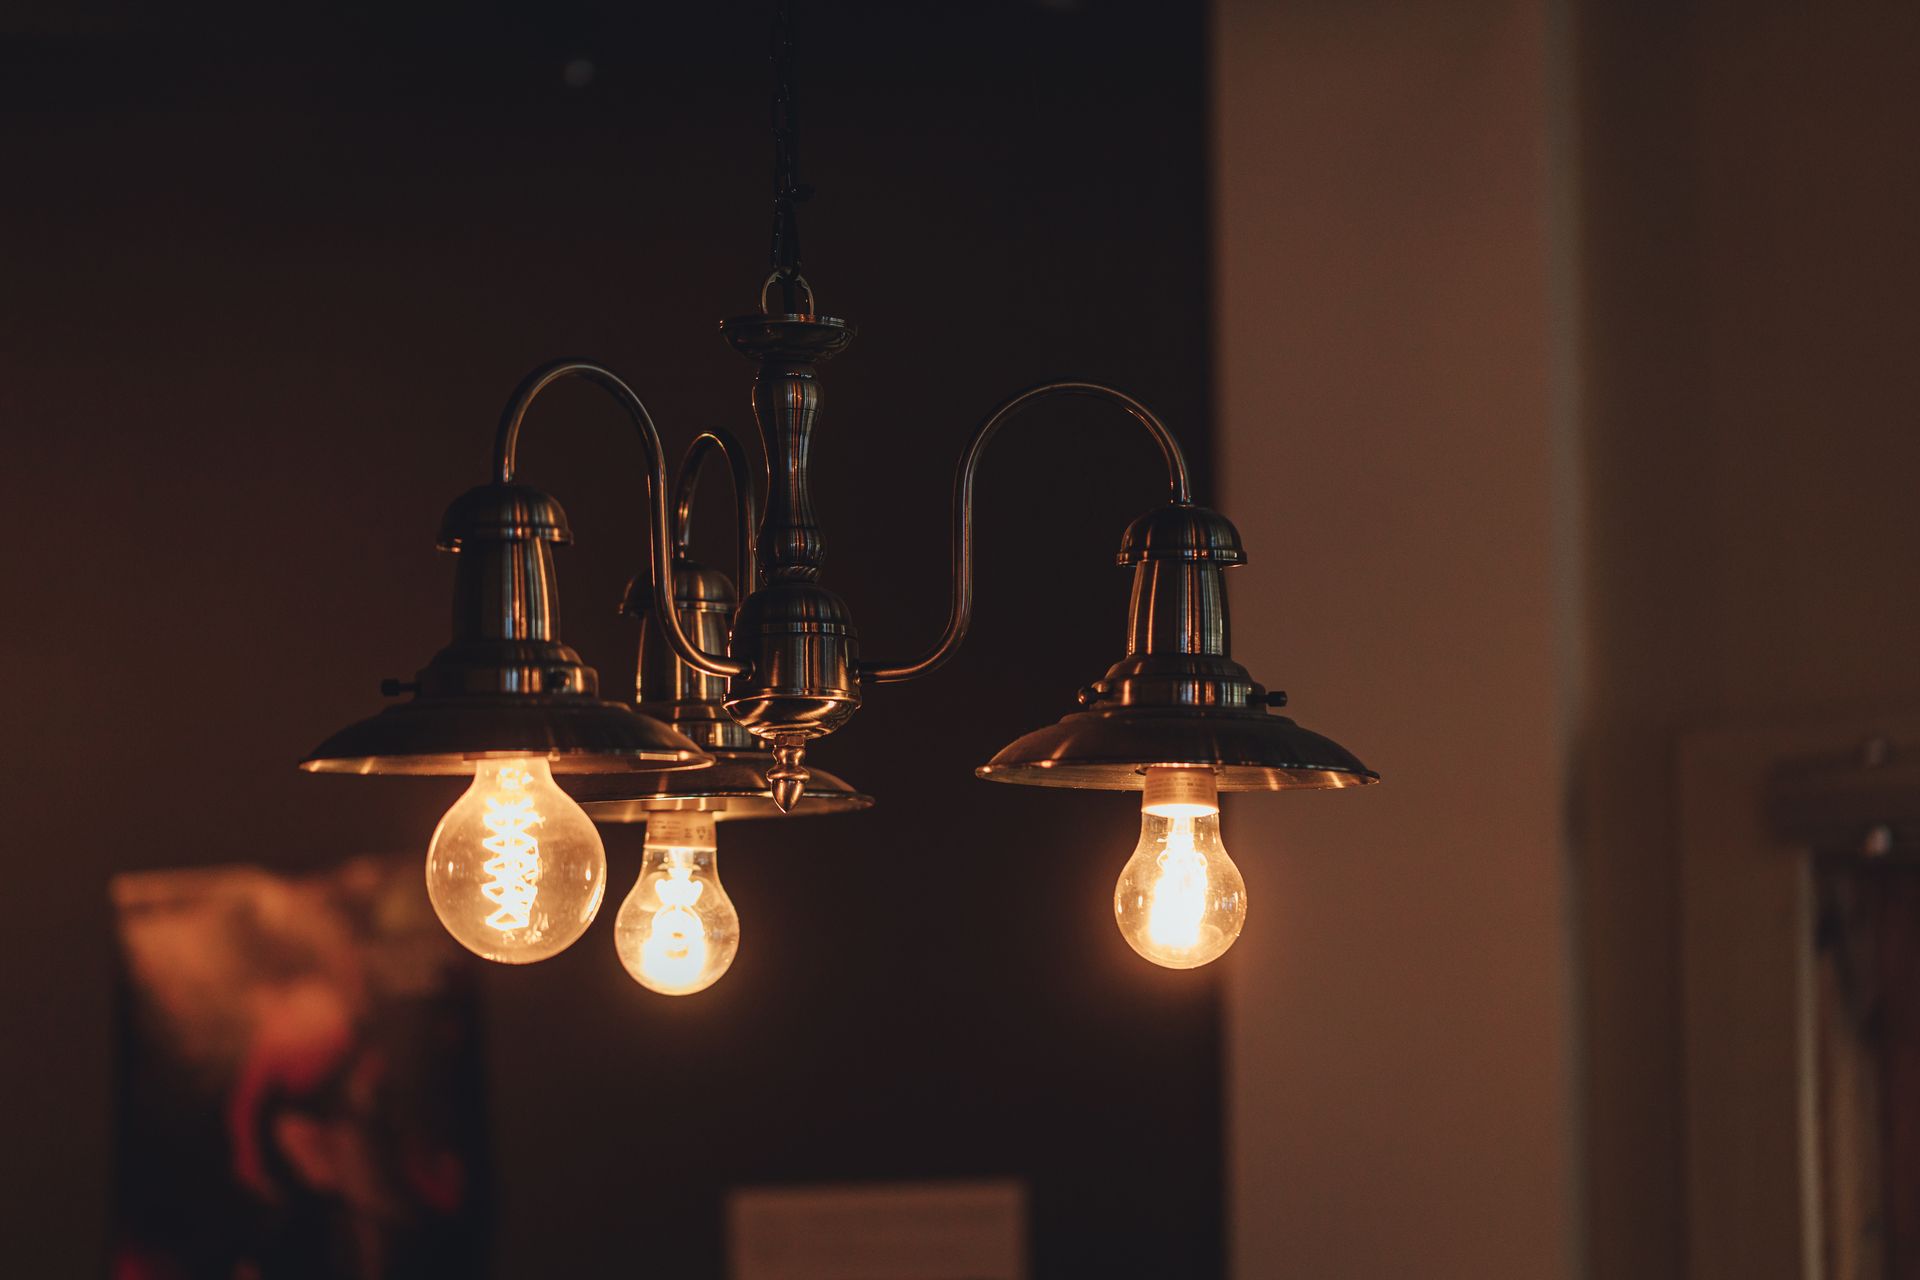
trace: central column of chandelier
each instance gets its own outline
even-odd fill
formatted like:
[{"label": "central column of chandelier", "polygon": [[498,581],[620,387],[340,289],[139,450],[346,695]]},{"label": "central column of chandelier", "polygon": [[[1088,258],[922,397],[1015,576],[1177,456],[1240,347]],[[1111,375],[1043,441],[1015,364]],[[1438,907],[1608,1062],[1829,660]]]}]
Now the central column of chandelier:
[{"label": "central column of chandelier", "polygon": [[[301,763],[309,771],[473,775],[473,785],[441,822],[428,852],[427,883],[436,912],[457,941],[487,959],[522,964],[558,953],[585,932],[605,896],[606,861],[594,822],[646,822],[644,866],[616,921],[617,956],[638,983],[666,995],[699,992],[722,976],[739,946],[739,920],[715,870],[719,821],[857,811],[873,800],[806,761],[808,744],[848,724],[870,686],[927,676],[956,652],[972,621],[974,479],[984,450],[1005,423],[1037,403],[1059,396],[1094,396],[1124,411],[1156,440],[1167,466],[1168,498],[1124,530],[1117,561],[1134,572],[1124,656],[1077,694],[1078,710],[1011,743],[975,772],[993,782],[1142,792],[1142,836],[1114,891],[1115,918],[1129,945],[1154,964],[1188,969],[1218,958],[1238,936],[1247,911],[1245,885],[1220,841],[1218,792],[1346,787],[1378,780],[1349,751],[1277,714],[1286,696],[1263,688],[1231,657],[1223,571],[1246,560],[1236,529],[1221,515],[1194,504],[1184,454],[1164,423],[1131,396],[1094,382],[1056,381],[1014,395],[985,417],[961,457],[953,490],[952,602],[944,633],[925,654],[903,663],[862,659],[852,610],[820,581],[822,543],[810,492],[809,451],[822,403],[818,367],[853,340],[851,324],[819,313],[800,266],[796,206],[809,192],[796,180],[790,15],[779,0],[774,38],[776,179],[772,264],[758,313],[722,322],[725,340],[757,365],[751,402],[766,456],[764,514],[748,455],[727,432],[706,432],[692,444],[671,487],[662,438],[638,394],[604,365],[569,359],[534,372],[512,395],[496,435],[491,481],[453,502],[438,544],[458,557],[453,639],[410,683],[386,682],[385,691],[409,698],[328,738]],[[516,480],[516,446],[530,407],[555,382],[576,377],[600,386],[625,408],[645,450],[650,557],[626,604],[644,619],[635,705],[599,698],[596,673],[560,641],[551,549],[572,537],[555,499]],[[729,464],[739,525],[737,584],[688,556],[694,486],[704,461],[717,452]]]}]

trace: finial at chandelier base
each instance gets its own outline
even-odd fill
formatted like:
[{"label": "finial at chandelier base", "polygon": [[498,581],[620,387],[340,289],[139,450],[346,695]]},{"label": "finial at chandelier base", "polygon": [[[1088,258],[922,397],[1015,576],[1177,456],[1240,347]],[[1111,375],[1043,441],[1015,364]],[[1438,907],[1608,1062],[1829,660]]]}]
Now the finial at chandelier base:
[{"label": "finial at chandelier base", "polygon": [[774,764],[766,771],[773,801],[783,814],[791,813],[804,795],[811,773],[803,762],[806,740],[797,736],[779,738],[774,745]]}]

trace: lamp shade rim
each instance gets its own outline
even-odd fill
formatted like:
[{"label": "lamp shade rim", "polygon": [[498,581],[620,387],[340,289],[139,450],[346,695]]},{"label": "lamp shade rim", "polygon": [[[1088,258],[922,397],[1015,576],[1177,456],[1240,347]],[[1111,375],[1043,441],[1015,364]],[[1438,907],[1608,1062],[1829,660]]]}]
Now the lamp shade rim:
[{"label": "lamp shade rim", "polygon": [[790,815],[783,815],[773,798],[765,773],[774,760],[767,750],[716,750],[712,767],[698,770],[617,777],[606,774],[567,780],[565,788],[595,821],[612,823],[643,822],[654,812],[711,812],[717,820],[789,816],[814,816],[861,811],[873,807],[874,799],[828,771],[813,767],[803,793]]},{"label": "lamp shade rim", "polygon": [[1147,769],[1155,767],[1211,767],[1222,791],[1329,789],[1372,784],[1380,777],[1343,746],[1284,717],[1267,713],[1155,707],[1083,711],[1016,739],[975,772],[984,780],[1034,786],[1120,790],[1143,790]]},{"label": "lamp shade rim", "polygon": [[702,769],[713,759],[675,729],[624,704],[589,696],[491,695],[419,696],[341,729],[301,760],[301,769],[317,773],[429,775],[470,774],[477,760],[528,755],[545,757],[556,774]]}]

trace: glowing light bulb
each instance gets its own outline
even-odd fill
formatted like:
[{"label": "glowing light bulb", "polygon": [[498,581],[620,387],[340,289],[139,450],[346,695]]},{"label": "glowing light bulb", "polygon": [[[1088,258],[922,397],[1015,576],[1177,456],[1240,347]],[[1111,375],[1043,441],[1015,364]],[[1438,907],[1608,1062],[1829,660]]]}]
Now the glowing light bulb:
[{"label": "glowing light bulb", "polygon": [[479,760],[471,787],[445,814],[434,834],[427,857],[427,886],[435,912],[450,934],[466,948],[487,959],[505,963],[530,963],[555,955],[578,939],[594,919],[605,892],[606,861],[601,837],[583,809],[556,785],[546,758],[525,756]]},{"label": "glowing light bulb", "polygon": [[1217,783],[1211,769],[1166,767],[1147,770],[1140,843],[1121,873],[1115,890],[1114,907],[1119,928],[1132,949],[1151,962],[1170,968],[1193,968],[1214,961],[1234,943],[1244,925],[1248,903],[1244,881],[1220,841]]},{"label": "glowing light bulb", "polygon": [[616,919],[615,940],[618,957],[631,976],[648,989],[667,995],[689,995],[705,989],[721,977],[733,961],[739,942],[739,916],[717,877],[715,822],[708,814],[657,813],[648,817],[643,868],[634,888],[624,902]]}]

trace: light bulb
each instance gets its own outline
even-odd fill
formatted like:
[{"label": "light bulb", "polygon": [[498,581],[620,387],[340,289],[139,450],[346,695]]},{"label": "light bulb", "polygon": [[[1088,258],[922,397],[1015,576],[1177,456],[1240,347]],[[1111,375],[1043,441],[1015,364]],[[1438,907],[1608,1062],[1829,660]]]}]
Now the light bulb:
[{"label": "light bulb", "polygon": [[739,916],[717,877],[715,824],[711,814],[662,812],[648,816],[643,865],[637,882],[618,912],[615,930],[616,951],[624,967],[639,984],[663,995],[689,995],[705,989],[727,972],[739,945]]},{"label": "light bulb", "polygon": [[1115,915],[1124,938],[1137,953],[1156,964],[1183,970],[1214,961],[1234,943],[1244,925],[1248,903],[1244,880],[1220,841],[1217,783],[1211,768],[1158,767],[1147,769],[1140,842],[1119,877],[1114,896]]},{"label": "light bulb", "polygon": [[575,942],[593,921],[605,891],[606,863],[601,837],[583,809],[555,784],[547,758],[522,756],[479,760],[472,785],[441,820],[429,848],[426,873],[429,896],[439,920],[460,944],[488,960],[518,964],[544,960]]}]

